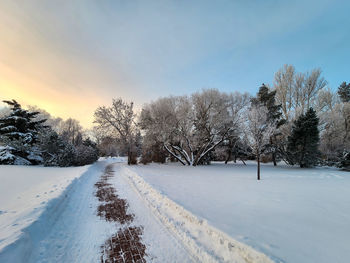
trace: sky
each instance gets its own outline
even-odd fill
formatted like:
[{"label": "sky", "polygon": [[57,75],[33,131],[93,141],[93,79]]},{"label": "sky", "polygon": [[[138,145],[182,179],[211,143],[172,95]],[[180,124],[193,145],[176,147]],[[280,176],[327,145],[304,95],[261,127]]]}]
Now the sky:
[{"label": "sky", "polygon": [[15,99],[24,105],[37,105],[55,116],[76,118],[87,128],[92,126],[93,113],[98,106],[111,104],[113,98],[121,97],[128,101],[133,101],[139,110],[143,104],[163,96],[188,94],[206,88],[215,88],[226,92],[235,91],[256,93],[262,83],[273,85],[274,73],[285,64],[293,64],[297,71],[303,72],[317,68],[321,68],[330,88],[334,90],[344,81],[350,82],[350,1],[325,0],[311,1],[254,0],[208,1],[174,0],[144,1],[120,0],[102,1],[80,0],[70,1],[52,0],[48,1],[38,0],[1,0],[0,5],[0,99]]}]

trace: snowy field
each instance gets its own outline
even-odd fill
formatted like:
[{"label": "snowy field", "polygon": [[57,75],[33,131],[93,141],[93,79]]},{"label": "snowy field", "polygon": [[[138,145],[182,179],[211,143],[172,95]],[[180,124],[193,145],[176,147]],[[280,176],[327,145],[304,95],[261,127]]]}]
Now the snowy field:
[{"label": "snowy field", "polygon": [[232,164],[226,165],[218,163],[209,166],[187,167],[176,165],[160,165],[156,164],[136,166],[125,168],[140,176],[161,194],[169,198],[195,215],[234,238],[264,253],[277,262],[349,262],[350,254],[349,246],[350,242],[350,173],[340,171],[330,168],[299,169],[285,166],[275,167],[268,165],[262,165],[262,179],[259,183],[256,179],[256,163],[250,163],[246,166],[239,164]]},{"label": "snowy field", "polygon": [[126,199],[129,205],[128,212],[134,214],[135,218],[131,225],[143,227],[142,242],[146,245],[147,262],[242,262],[268,263],[271,259],[276,262],[348,262],[350,257],[348,246],[350,242],[350,173],[328,168],[302,169],[284,166],[274,167],[268,164],[262,166],[262,179],[259,183],[256,179],[256,163],[248,163],[248,165],[215,163],[209,166],[187,167],[175,164],[162,165],[156,164],[132,166],[127,166],[122,158],[101,159],[91,166],[68,168],[51,168],[27,166],[0,166],[1,189],[0,212],[0,262],[99,262],[101,245],[121,226],[101,219],[95,214],[98,204],[94,185],[99,179],[107,165],[113,163],[114,176],[111,181],[120,197]]}]

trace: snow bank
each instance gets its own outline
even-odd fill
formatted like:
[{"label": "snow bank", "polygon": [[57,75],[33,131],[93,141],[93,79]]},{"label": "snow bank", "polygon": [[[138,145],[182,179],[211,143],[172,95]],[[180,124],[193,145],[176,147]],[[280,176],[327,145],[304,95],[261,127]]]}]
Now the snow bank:
[{"label": "snow bank", "polygon": [[268,262],[272,262],[268,257],[237,241],[215,228],[211,226],[204,220],[198,218],[157,191],[148,184],[139,176],[133,171],[126,167],[121,167],[121,175],[129,179],[137,192],[142,196],[148,206],[159,219],[171,232],[175,237],[181,241],[196,261],[201,262],[253,262],[257,263]]}]

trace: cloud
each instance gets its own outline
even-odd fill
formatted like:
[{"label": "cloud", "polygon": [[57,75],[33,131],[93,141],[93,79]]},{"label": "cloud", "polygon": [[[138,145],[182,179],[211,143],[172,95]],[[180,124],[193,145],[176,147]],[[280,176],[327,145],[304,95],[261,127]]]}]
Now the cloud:
[{"label": "cloud", "polygon": [[[139,104],[161,95],[187,92],[190,87],[197,89],[192,83],[207,78],[207,71],[203,71],[202,64],[216,60],[218,71],[222,70],[224,64],[229,60],[236,60],[234,67],[247,62],[243,54],[276,36],[295,32],[323,14],[332,2],[328,0],[314,1],[185,1],[39,1],[17,1],[9,0],[0,2],[0,84],[2,88],[16,90],[17,94],[32,94],[54,105],[56,109],[67,108],[65,115],[71,114],[74,118],[75,107],[66,107],[64,103],[78,101],[79,107],[86,107],[85,112],[92,115],[93,107],[100,103],[110,103],[112,97],[120,96],[135,101]],[[90,102],[88,106],[82,104],[85,99]],[[181,77],[187,75],[188,79]]]}]

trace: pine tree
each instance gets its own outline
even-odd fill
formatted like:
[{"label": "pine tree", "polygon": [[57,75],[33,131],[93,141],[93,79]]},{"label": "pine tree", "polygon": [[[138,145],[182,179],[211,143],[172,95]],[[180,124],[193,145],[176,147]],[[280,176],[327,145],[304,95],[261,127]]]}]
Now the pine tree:
[{"label": "pine tree", "polygon": [[318,148],[319,140],[319,133],[318,126],[319,120],[315,112],[311,107],[306,113],[301,115],[294,123],[291,136],[288,137],[288,142],[287,151],[294,163],[294,164],[298,164],[302,167],[310,167],[314,166],[317,162],[317,158],[319,154]]},{"label": "pine tree", "polygon": [[0,136],[5,137],[11,141],[18,140],[22,141],[24,144],[33,145],[37,141],[37,137],[39,129],[43,127],[41,124],[47,120],[43,120],[35,121],[35,119],[40,112],[30,112],[21,108],[21,105],[15,100],[10,101],[2,101],[7,104],[11,107],[11,111],[10,115],[0,118]]},{"label": "pine tree", "polygon": [[3,101],[9,105],[11,110],[10,114],[0,119],[0,131],[1,143],[7,146],[2,146],[0,150],[0,164],[38,164],[42,161],[39,150],[35,145],[38,139],[39,130],[44,127],[42,124],[45,120],[36,121],[35,119],[40,112],[32,112],[22,109],[20,104],[17,101],[14,100],[10,101]]},{"label": "pine tree", "polygon": [[347,102],[350,102],[350,83],[348,84],[345,82],[344,82],[339,86],[338,90],[338,94],[343,103]]}]

